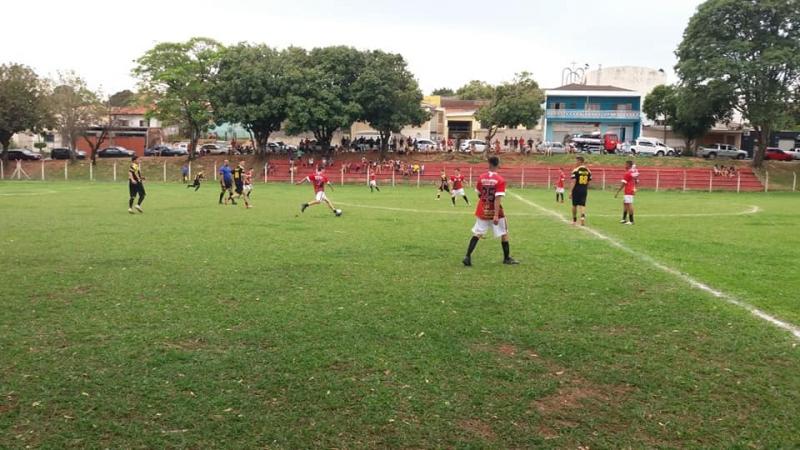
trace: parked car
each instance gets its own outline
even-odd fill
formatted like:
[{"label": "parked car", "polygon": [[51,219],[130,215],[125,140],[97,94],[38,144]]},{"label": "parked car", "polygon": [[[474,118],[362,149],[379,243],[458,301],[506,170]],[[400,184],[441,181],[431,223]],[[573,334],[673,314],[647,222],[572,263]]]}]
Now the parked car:
[{"label": "parked car", "polygon": [[460,152],[468,152],[472,151],[477,152],[483,152],[487,149],[487,144],[481,140],[470,139],[468,140],[464,140],[460,145]]},{"label": "parked car", "polygon": [[424,152],[433,151],[437,150],[437,145],[434,141],[427,139],[417,139],[416,142],[417,146],[416,150]]},{"label": "parked car", "polygon": [[101,158],[129,158],[136,154],[132,151],[120,146],[116,146],[114,147],[109,147],[102,149],[98,151],[97,156]]},{"label": "parked car", "polygon": [[603,150],[607,153],[614,153],[618,150],[620,145],[620,141],[618,135],[614,133],[605,133],[603,136]]},{"label": "parked car", "polygon": [[297,149],[295,146],[289,145],[281,141],[274,142],[270,142],[267,144],[268,150],[273,153],[285,153],[290,150],[296,151]]},{"label": "parked car", "polygon": [[788,151],[785,152],[791,155],[792,155],[793,159],[796,160],[800,160],[800,148],[795,148],[795,149]]},{"label": "parked car", "polygon": [[630,153],[638,155],[661,156],[675,156],[677,152],[672,148],[665,145],[661,140],[654,138],[641,137],[625,145],[623,149],[623,153]]},{"label": "parked car", "polygon": [[158,145],[145,149],[144,154],[144,156],[148,157],[149,156],[161,156],[162,152],[166,149],[168,149],[168,147],[164,145]]},{"label": "parked car", "polygon": [[552,154],[561,154],[568,153],[568,147],[563,144],[559,142],[543,142],[537,146],[537,150],[540,152]]},{"label": "parked car", "polygon": [[785,151],[779,148],[767,147],[765,155],[765,160],[784,161],[791,161],[794,159],[792,155]]},{"label": "parked car", "polygon": [[72,159],[73,154],[76,159],[86,159],[86,152],[79,150],[73,150],[69,148],[53,148],[51,152],[51,159],[56,160]]},{"label": "parked car", "polygon": [[711,159],[715,159],[718,157],[725,157],[737,159],[746,159],[748,155],[746,151],[739,149],[732,145],[726,144],[718,144],[720,143],[709,146],[699,148],[697,155],[704,158]]},{"label": "parked car", "polygon": [[11,160],[38,160],[42,159],[42,154],[26,149],[10,149],[7,151],[8,159]]},{"label": "parked car", "polygon": [[188,156],[188,150],[180,148],[174,147],[165,147],[161,151],[160,155],[165,157],[172,156]]},{"label": "parked car", "polygon": [[229,153],[227,148],[217,144],[209,143],[210,144],[205,144],[199,147],[197,150],[206,154],[217,155],[223,155]]}]

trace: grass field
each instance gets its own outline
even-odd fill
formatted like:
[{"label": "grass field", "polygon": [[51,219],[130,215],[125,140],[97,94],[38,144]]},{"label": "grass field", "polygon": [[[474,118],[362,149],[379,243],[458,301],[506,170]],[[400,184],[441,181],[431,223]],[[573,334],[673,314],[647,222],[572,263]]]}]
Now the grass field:
[{"label": "grass field", "polygon": [[473,221],[470,208],[434,200],[434,189],[398,188],[372,194],[364,187],[340,187],[329,195],[345,211],[341,219],[316,206],[297,218],[299,203],[312,197],[309,186],[256,185],[253,210],[216,205],[217,188],[209,182],[196,193],[176,184],[149,184],[144,214],[127,214],[127,187],[122,184],[0,182],[0,300],[0,448],[321,448],[406,447],[516,448],[723,447],[786,448],[800,446],[800,350],[795,336],[654,266],[647,257],[789,323],[800,324],[798,260],[800,211],[797,194],[641,193],[637,197],[637,226],[619,225],[621,203],[608,192],[590,192],[589,227],[609,240],[570,226],[535,205],[566,215],[568,208],[554,203],[550,191],[516,189],[507,198],[512,253],[523,264],[503,267],[499,242],[486,239],[479,244],[470,269],[460,265]]}]

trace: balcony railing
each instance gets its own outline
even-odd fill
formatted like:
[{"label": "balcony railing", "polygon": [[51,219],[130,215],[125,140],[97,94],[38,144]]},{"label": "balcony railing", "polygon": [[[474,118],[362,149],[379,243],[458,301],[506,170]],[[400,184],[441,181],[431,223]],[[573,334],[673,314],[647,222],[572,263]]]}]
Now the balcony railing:
[{"label": "balcony railing", "polygon": [[640,111],[632,110],[582,110],[560,109],[548,109],[546,112],[546,118],[551,119],[579,119],[594,120],[611,119],[636,120],[640,120]]}]

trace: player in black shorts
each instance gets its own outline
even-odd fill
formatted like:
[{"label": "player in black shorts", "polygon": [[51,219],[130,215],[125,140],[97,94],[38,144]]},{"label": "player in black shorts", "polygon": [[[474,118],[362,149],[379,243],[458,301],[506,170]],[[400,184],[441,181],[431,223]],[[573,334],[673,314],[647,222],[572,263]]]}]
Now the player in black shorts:
[{"label": "player in black shorts", "polygon": [[[134,155],[129,169],[129,192],[130,196],[129,201],[129,213],[134,214],[134,207],[135,207],[138,212],[143,213],[143,210],[141,206],[145,196],[145,190],[143,184],[144,178],[141,174],[141,169],[138,163],[138,156]],[[138,194],[138,203],[134,206],[134,201]]]},{"label": "player in black shorts", "polygon": [[191,188],[194,187],[196,192],[198,190],[201,184],[201,182],[204,178],[204,174],[202,170],[200,172],[196,174],[193,184],[189,185],[187,185],[187,188]]},{"label": "player in black shorts", "polygon": [[585,161],[581,155],[576,158],[578,165],[572,172],[571,177],[573,181],[573,185],[570,195],[572,202],[572,207],[573,225],[577,225],[577,218],[578,210],[580,207],[580,224],[585,227],[586,217],[585,210],[588,193],[588,187],[592,177],[591,171],[584,165]]},{"label": "player in black shorts", "polygon": [[442,169],[440,173],[440,177],[439,184],[437,192],[436,199],[439,200],[442,192],[450,192],[449,182],[448,178],[444,169]]},{"label": "player in black shorts", "polygon": [[244,195],[245,164],[244,161],[240,161],[236,168],[234,169],[233,174],[233,178],[235,187],[235,191],[238,199],[244,199],[245,205],[248,209],[250,207],[249,204],[248,197]]}]

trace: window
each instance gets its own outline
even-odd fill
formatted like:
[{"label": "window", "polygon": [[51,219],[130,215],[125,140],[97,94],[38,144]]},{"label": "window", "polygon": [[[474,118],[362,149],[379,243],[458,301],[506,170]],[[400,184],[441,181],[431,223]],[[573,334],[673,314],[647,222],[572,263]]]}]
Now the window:
[{"label": "window", "polygon": [[145,122],[144,120],[140,120],[139,122],[139,126],[141,127],[145,127],[146,125],[145,126]]},{"label": "window", "polygon": [[647,141],[640,141],[639,144],[639,146],[648,147],[653,147],[653,145],[651,142]]},{"label": "window", "polygon": [[616,110],[621,111],[633,111],[632,104],[628,103],[626,104],[617,104],[616,106]]},{"label": "window", "polygon": [[596,103],[588,103],[586,107],[586,110],[593,111],[598,111],[601,109],[600,104]]},{"label": "window", "polygon": [[569,109],[573,109],[573,110],[577,109],[577,103],[573,102],[569,104]]},{"label": "window", "polygon": [[566,105],[564,103],[556,102],[552,104],[552,109],[560,110],[561,109],[566,109]]}]

